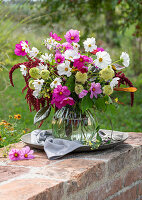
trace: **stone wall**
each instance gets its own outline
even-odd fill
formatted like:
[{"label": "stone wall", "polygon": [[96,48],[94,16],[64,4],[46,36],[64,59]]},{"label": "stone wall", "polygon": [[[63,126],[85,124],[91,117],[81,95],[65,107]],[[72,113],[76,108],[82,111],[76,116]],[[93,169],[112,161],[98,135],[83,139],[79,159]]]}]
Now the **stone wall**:
[{"label": "stone wall", "polygon": [[[33,160],[15,161],[11,161],[6,158],[2,158],[2,148],[0,151],[0,200],[138,200],[142,199],[142,133],[129,133],[129,137],[125,143],[115,148],[99,152],[79,153],[70,154],[59,160],[53,161],[48,160],[44,152],[35,150],[35,157]],[[25,145],[21,142],[12,146],[16,148],[21,148]]]}]

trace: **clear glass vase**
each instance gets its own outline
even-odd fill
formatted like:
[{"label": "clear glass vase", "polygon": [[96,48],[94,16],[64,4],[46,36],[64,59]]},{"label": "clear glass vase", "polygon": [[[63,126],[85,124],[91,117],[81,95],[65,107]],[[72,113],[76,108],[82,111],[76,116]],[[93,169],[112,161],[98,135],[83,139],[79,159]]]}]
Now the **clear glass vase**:
[{"label": "clear glass vase", "polygon": [[97,128],[98,126],[96,121],[90,111],[88,110],[83,113],[82,113],[80,109],[74,109],[70,107],[63,107],[63,108],[57,111],[54,115],[52,122],[52,133],[55,138],[60,138],[70,140],[78,140],[82,142],[87,141],[92,141],[92,140],[95,136],[97,132]]}]

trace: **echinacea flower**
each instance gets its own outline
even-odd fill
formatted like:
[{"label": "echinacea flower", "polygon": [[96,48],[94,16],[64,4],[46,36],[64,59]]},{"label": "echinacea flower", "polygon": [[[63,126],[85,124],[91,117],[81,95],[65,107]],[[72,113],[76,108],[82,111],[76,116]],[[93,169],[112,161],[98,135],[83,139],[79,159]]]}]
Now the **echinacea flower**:
[{"label": "echinacea flower", "polygon": [[51,88],[55,88],[59,85],[61,85],[62,80],[59,78],[55,78],[54,80],[50,85]]},{"label": "echinacea flower", "polygon": [[72,62],[76,59],[80,58],[80,56],[77,51],[73,50],[66,50],[64,54],[65,59],[72,61]]},{"label": "echinacea flower", "polygon": [[16,149],[12,149],[9,153],[9,159],[13,160],[14,161],[20,160],[21,158],[21,154],[20,150]]},{"label": "echinacea flower", "polygon": [[79,98],[82,98],[87,95],[88,91],[86,90],[81,90],[83,91],[79,94]]},{"label": "echinacea flower", "polygon": [[56,63],[60,64],[64,62],[65,59],[63,55],[58,53],[56,54],[55,55],[55,59]]},{"label": "echinacea flower", "polygon": [[26,146],[24,149],[23,147],[20,153],[21,153],[21,160],[33,159],[34,158],[34,154],[33,156],[34,151],[29,148],[31,147]]},{"label": "echinacea flower", "polygon": [[20,43],[15,45],[15,50],[14,51],[16,55],[20,56],[24,56],[28,53],[29,49],[28,41],[23,42],[25,41],[20,41]]},{"label": "echinacea flower", "polygon": [[128,67],[130,62],[130,60],[129,56],[126,52],[122,52],[121,57],[120,55],[120,59],[122,63],[125,67]]},{"label": "echinacea flower", "polygon": [[14,119],[16,119],[20,120],[21,119],[21,115],[19,114],[15,115],[14,114]]},{"label": "echinacea flower", "polygon": [[111,60],[110,55],[105,51],[100,52],[102,51],[100,51],[96,53],[97,59],[95,61],[95,66],[100,67],[98,68],[102,69],[106,67],[111,64],[112,61]]},{"label": "echinacea flower", "polygon": [[114,77],[110,83],[110,85],[112,89],[117,85],[120,78],[119,77],[115,77],[115,79]]},{"label": "echinacea flower", "polygon": [[96,49],[97,49],[95,38],[91,37],[93,38],[86,38],[88,39],[83,42],[84,46],[86,52],[91,52]]},{"label": "echinacea flower", "polygon": [[69,30],[66,34],[67,35],[64,35],[65,38],[67,42],[72,43],[72,42],[76,43],[80,41],[79,35],[79,31],[78,30],[74,30],[73,29]]},{"label": "echinacea flower", "polygon": [[71,97],[67,97],[63,99],[61,103],[63,107],[67,105],[67,104],[70,105],[74,105],[75,103],[74,99]]},{"label": "echinacea flower", "polygon": [[97,97],[97,95],[102,93],[101,87],[100,83],[97,83],[93,82],[92,84],[91,82],[91,86],[90,89],[91,93],[90,97],[91,99],[95,96],[96,99]]},{"label": "echinacea flower", "polygon": [[20,65],[20,71],[21,71],[23,76],[26,76],[27,74],[27,69],[25,65]]},{"label": "echinacea flower", "polygon": [[71,75],[70,61],[69,63],[69,61],[65,61],[65,63],[60,64],[57,66],[58,74],[61,75],[66,75],[68,77],[72,76]]},{"label": "echinacea flower", "polygon": [[61,41],[63,39],[61,38],[55,33],[50,32],[49,36],[56,40],[57,41]]},{"label": "echinacea flower", "polygon": [[39,53],[39,51],[36,47],[32,47],[32,50],[29,51],[29,56],[32,58],[36,57]]}]

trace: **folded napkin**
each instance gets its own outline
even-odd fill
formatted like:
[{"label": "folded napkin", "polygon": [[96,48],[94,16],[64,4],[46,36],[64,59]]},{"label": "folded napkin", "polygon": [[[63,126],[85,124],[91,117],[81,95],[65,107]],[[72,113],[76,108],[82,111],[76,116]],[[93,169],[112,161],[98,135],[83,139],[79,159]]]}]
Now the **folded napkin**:
[{"label": "folded napkin", "polygon": [[55,138],[52,135],[49,131],[45,130],[42,130],[38,129],[31,132],[31,143],[40,145],[44,146],[44,151],[45,151],[48,158],[48,159],[52,160],[60,158],[69,153],[80,147],[85,146],[78,141],[71,141],[63,139]]}]

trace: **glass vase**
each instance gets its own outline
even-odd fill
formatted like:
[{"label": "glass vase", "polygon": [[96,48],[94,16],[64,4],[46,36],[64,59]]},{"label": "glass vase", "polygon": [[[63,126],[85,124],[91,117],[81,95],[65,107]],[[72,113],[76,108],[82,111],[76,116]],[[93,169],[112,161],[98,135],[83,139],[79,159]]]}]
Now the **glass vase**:
[{"label": "glass vase", "polygon": [[63,108],[55,112],[52,122],[52,133],[55,138],[60,138],[70,140],[78,140],[82,142],[87,141],[92,141],[92,140],[95,136],[97,132],[97,126],[98,128],[97,122],[90,111],[88,110],[83,113],[82,112],[80,109],[75,109],[68,107],[63,107]]}]

